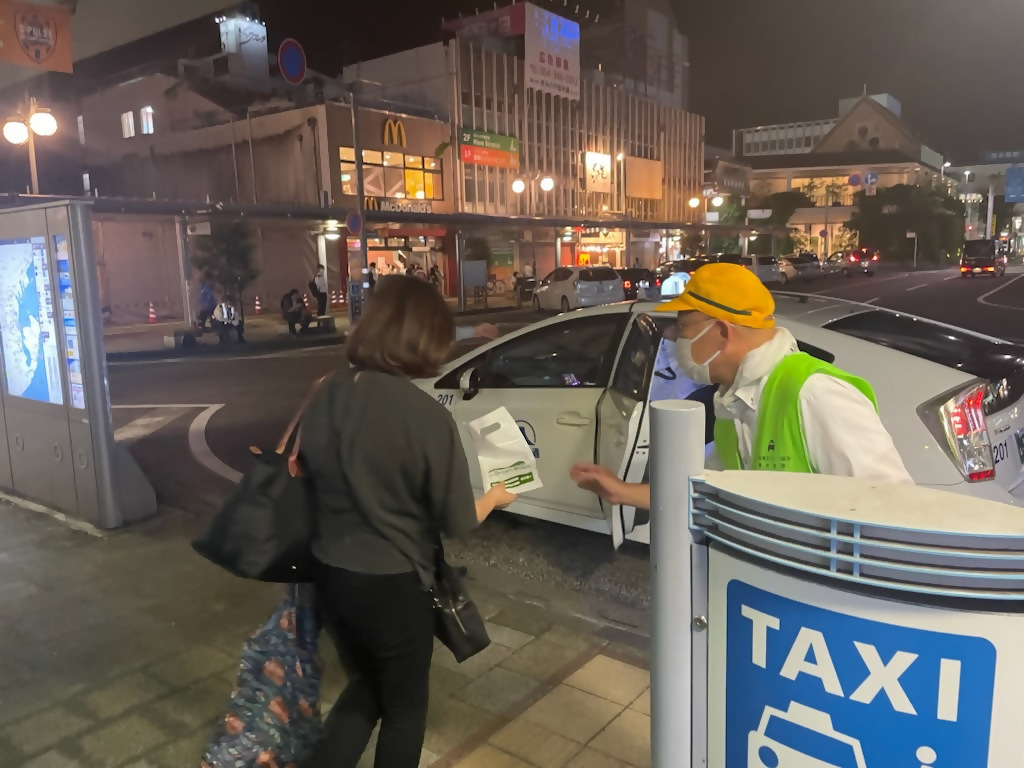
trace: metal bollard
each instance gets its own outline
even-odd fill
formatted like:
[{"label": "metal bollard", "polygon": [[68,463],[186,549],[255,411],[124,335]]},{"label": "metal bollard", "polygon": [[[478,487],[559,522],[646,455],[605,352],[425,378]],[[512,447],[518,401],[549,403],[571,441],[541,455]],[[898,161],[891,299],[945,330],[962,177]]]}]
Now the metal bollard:
[{"label": "metal bollard", "polygon": [[702,404],[690,401],[664,401],[652,403],[651,453],[651,611],[652,615],[651,708],[652,768],[681,768],[691,765],[692,735],[692,634],[694,630],[691,588],[692,539],[688,519],[689,478],[703,473],[705,454],[705,410]]}]

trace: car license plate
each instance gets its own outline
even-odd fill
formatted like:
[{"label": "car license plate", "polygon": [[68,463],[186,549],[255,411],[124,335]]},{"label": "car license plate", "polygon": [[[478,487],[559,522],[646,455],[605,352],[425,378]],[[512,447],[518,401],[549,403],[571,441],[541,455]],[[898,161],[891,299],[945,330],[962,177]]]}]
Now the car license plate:
[{"label": "car license plate", "polygon": [[982,269],[978,267],[973,268],[973,270],[974,273],[981,273],[982,271]]}]

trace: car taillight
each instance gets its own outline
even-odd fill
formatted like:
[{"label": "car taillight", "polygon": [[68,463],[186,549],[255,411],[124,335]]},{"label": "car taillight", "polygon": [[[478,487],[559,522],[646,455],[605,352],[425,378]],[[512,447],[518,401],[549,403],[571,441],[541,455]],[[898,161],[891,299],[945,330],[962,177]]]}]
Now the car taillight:
[{"label": "car taillight", "polygon": [[573,283],[573,287],[574,291],[578,291],[580,286],[580,281],[578,280],[574,280]]},{"label": "car taillight", "polygon": [[880,255],[877,254],[873,255],[871,260],[873,261],[877,261],[879,260],[879,256]]},{"label": "car taillight", "polygon": [[850,262],[856,262],[858,261],[858,257],[855,255],[851,255],[849,258]]},{"label": "car taillight", "polygon": [[969,272],[969,267],[965,266],[961,266],[960,271],[963,273]]},{"label": "car taillight", "polygon": [[952,398],[939,408],[948,443],[960,470],[968,481],[973,482],[992,480],[995,476],[995,465],[984,412],[984,401],[987,389],[986,385],[978,385]]},{"label": "car taillight", "polygon": [[625,280],[623,284],[624,289],[628,290],[632,288],[632,284],[630,280]]},{"label": "car taillight", "polygon": [[655,281],[655,285],[660,288],[662,284],[662,280],[661,278],[657,278]]},{"label": "car taillight", "polygon": [[995,271],[995,267],[986,267],[985,270],[987,272],[993,272]]}]

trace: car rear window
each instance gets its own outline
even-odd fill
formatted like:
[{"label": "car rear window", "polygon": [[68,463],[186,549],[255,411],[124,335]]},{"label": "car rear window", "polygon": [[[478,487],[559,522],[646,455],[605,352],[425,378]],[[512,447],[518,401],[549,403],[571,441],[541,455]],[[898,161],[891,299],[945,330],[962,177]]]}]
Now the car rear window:
[{"label": "car rear window", "polygon": [[635,282],[643,281],[652,279],[653,275],[649,270],[637,268],[630,268],[617,270],[617,274],[623,278],[630,281]]},{"label": "car rear window", "polygon": [[619,277],[615,270],[609,267],[601,267],[603,268],[582,269],[579,275],[580,282],[597,282],[618,281]]},{"label": "car rear window", "polygon": [[989,412],[999,411],[1020,399],[1024,392],[1024,346],[1007,343],[999,343],[963,330],[936,324],[917,318],[878,311],[867,311],[838,319],[826,325],[828,329],[885,346],[951,368],[959,370],[1000,386],[994,387],[991,401],[986,403]]},{"label": "car rear window", "polygon": [[990,259],[994,259],[996,255],[995,241],[991,240],[966,241],[964,248],[964,257],[968,259],[986,258]]}]

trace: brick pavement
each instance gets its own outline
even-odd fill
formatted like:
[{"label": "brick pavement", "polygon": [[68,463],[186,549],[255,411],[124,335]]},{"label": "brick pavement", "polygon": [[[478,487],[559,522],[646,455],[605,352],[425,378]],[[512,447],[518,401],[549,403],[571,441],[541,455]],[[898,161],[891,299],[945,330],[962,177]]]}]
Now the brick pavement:
[{"label": "brick pavement", "polygon": [[[74,531],[45,516],[0,504],[0,689],[0,765],[10,768],[182,768],[194,766],[223,711],[232,687],[242,640],[271,613],[281,590],[236,579],[203,562],[187,544],[202,524],[201,517],[172,511],[146,526],[103,538]],[[422,765],[438,768],[643,768],[649,765],[649,680],[644,651],[595,629],[593,625],[474,582],[473,593],[489,624],[493,645],[461,666],[443,648],[436,652],[431,675],[431,704]],[[345,683],[331,653],[324,688],[325,705],[333,703]],[[372,748],[361,765],[372,766]]]}]

